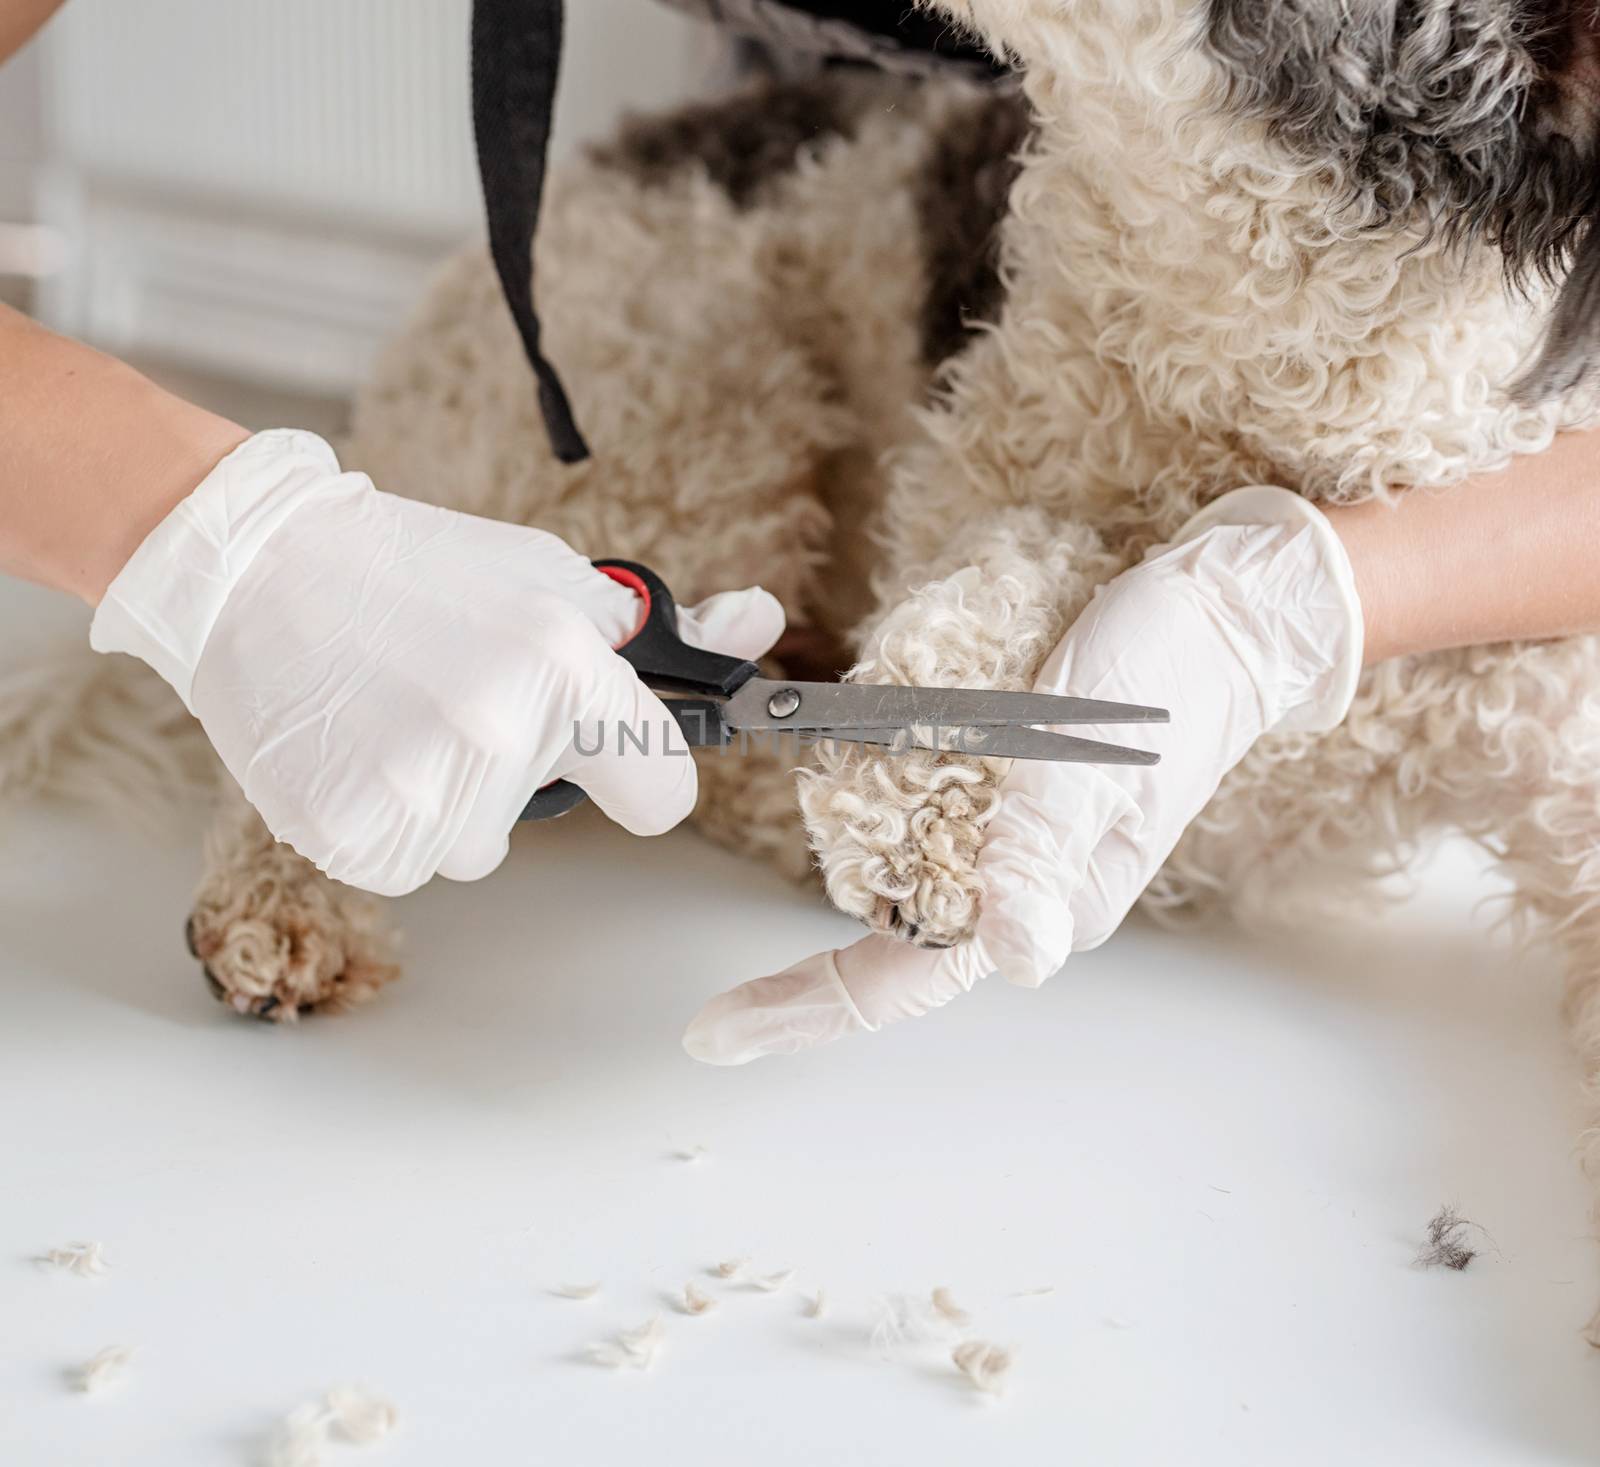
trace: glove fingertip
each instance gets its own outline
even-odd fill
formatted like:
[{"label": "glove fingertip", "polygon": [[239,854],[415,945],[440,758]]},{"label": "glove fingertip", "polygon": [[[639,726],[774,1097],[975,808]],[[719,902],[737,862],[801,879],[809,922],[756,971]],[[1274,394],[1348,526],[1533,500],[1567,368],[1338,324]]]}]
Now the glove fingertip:
[{"label": "glove fingertip", "polygon": [[675,780],[652,779],[648,789],[648,798],[641,801],[632,796],[643,792],[634,789],[616,790],[608,783],[589,788],[590,795],[609,818],[635,836],[648,838],[668,833],[692,814],[698,799],[698,779],[696,767],[691,757],[654,761],[678,772]]},{"label": "glove fingertip", "polygon": [[470,831],[462,836],[439,863],[437,874],[451,880],[462,882],[471,882],[483,879],[498,869],[508,856],[510,846],[509,831],[493,834]]},{"label": "glove fingertip", "polygon": [[682,1042],[687,1054],[701,1062],[725,1066],[745,1064],[762,1056],[794,1053],[873,1027],[862,1017],[840,979],[833,952],[823,952],[807,958],[780,973],[745,983],[710,1000],[686,1029]]},{"label": "glove fingertip", "polygon": [[612,656],[605,667],[604,700],[592,706],[596,752],[566,762],[554,772],[580,785],[606,816],[636,836],[655,836],[674,828],[693,811],[698,795],[698,777],[694,760],[665,705],[621,658]]},{"label": "glove fingertip", "polygon": [[740,1066],[767,1052],[741,1042],[742,1037],[733,1031],[727,1020],[734,1006],[728,1002],[737,990],[709,1001],[685,1029],[681,1042],[685,1052],[692,1058],[702,1063],[725,1067]]},{"label": "glove fingertip", "polygon": [[756,660],[769,652],[783,634],[787,623],[786,613],[777,598],[760,586],[719,593],[693,607],[680,610],[680,634],[690,645],[750,660]]}]

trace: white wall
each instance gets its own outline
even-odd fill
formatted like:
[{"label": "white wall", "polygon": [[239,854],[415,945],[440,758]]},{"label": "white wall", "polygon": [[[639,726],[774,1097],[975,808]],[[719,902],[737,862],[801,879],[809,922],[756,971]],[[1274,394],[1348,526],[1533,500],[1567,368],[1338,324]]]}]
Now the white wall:
[{"label": "white wall", "polygon": [[569,0],[567,62],[558,99],[557,143],[568,151],[579,141],[603,135],[613,127],[620,112],[662,107],[703,89],[708,79],[719,76],[728,56],[718,32],[649,0]]},{"label": "white wall", "polygon": [[34,177],[41,151],[40,57],[37,49],[29,48],[0,67],[0,232],[0,303],[26,309],[31,301],[31,279],[20,273],[25,265],[34,266],[38,261],[23,258],[32,252],[21,246],[18,235],[6,226],[30,222],[34,209]]},{"label": "white wall", "polygon": [[[0,71],[0,175],[0,219],[17,216],[29,169],[10,168],[12,204],[5,202],[7,148],[25,158],[37,150],[20,142],[44,125],[38,209],[73,245],[67,268],[38,298],[44,319],[117,352],[303,391],[344,394],[362,377],[374,347],[406,312],[434,260],[480,224],[471,134],[467,38],[471,0],[72,0],[40,41],[38,57]],[[607,129],[625,106],[658,106],[695,89],[715,65],[715,41],[705,29],[648,0],[578,0],[568,6],[569,43],[557,117],[560,152]]]},{"label": "white wall", "polygon": [[[106,0],[71,0],[47,46],[49,127],[56,156],[93,175],[261,210],[445,236],[472,226],[477,214],[468,86],[469,0]],[[560,97],[559,136],[565,144],[605,129],[622,103],[652,104],[680,94],[694,78],[703,52],[701,29],[648,0],[582,0],[569,7],[569,45]]]},{"label": "white wall", "polygon": [[41,111],[39,89],[40,55],[30,48],[0,67],[0,220],[23,221],[31,211],[32,175],[40,151]]}]

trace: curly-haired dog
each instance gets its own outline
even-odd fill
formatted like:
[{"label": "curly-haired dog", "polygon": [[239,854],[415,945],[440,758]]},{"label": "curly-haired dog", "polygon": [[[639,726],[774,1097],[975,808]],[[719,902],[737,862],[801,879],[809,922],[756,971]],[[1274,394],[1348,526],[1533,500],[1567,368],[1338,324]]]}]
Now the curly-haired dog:
[{"label": "curly-haired dog", "polygon": [[[1090,593],[1213,498],[1244,483],[1279,483],[1326,502],[1449,485],[1596,418],[1585,375],[1600,319],[1600,9],[1587,0],[946,0],[942,8],[1019,66],[1017,91],[844,72],[754,87],[724,102],[637,124],[555,183],[539,248],[545,324],[596,457],[565,470],[549,458],[521,353],[481,250],[455,261],[358,403],[347,457],[386,488],[552,529],[585,551],[646,558],[688,599],[750,580],[774,590],[799,626],[848,647],[856,679],[1023,687]],[[1391,869],[1433,828],[1463,829],[1503,863],[1523,912],[1557,934],[1571,956],[1573,1019],[1592,1073],[1600,1058],[1600,642],[1589,638],[1425,656],[1373,669],[1345,725],[1327,736],[1264,739],[1191,829],[1147,899],[1166,911],[1219,902],[1260,913],[1295,873]],[[932,752],[894,758],[827,750],[801,779],[798,800],[833,901],[866,922],[928,944],[960,939],[983,898],[972,873],[997,775],[986,763]],[[191,923],[195,949],[237,1006],[275,1014],[370,991],[388,970],[372,915],[230,811]],[[793,784],[776,761],[709,760],[700,819],[718,838],[804,869]],[[108,674],[78,690],[87,728],[112,717]]]}]

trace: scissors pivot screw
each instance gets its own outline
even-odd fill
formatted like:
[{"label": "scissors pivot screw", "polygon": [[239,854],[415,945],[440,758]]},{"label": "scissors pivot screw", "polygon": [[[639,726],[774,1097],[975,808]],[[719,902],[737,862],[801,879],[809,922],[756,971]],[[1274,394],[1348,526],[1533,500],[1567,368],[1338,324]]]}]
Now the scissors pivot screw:
[{"label": "scissors pivot screw", "polygon": [[791,688],[784,688],[773,694],[768,700],[767,709],[769,715],[775,718],[786,718],[798,711],[802,701],[800,693]]}]

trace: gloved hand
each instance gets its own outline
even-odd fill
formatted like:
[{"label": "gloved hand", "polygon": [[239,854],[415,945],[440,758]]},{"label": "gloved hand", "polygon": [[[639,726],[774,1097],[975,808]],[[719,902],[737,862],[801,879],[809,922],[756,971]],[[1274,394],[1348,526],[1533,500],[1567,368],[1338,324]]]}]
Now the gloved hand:
[{"label": "gloved hand", "polygon": [[[90,640],[97,650],[130,652],[153,666],[179,693],[272,833],[336,879],[384,896],[406,893],[437,874],[468,881],[490,873],[506,855],[510,828],[535,790],[553,779],[572,778],[612,818],[637,835],[664,832],[690,813],[697,792],[695,767],[664,707],[613,649],[636,625],[637,598],[553,535],[383,494],[362,474],[342,473],[329,445],[311,434],[282,430],[257,434],[231,454],[150,534],[111,584],[94,617]],[[784,613],[771,595],[754,589],[723,594],[679,614],[685,639],[740,657],[759,658],[783,632]],[[617,724],[648,731],[650,754],[618,749]]]},{"label": "gloved hand", "polygon": [[[1264,731],[1324,731],[1341,722],[1353,697],[1362,662],[1363,624],[1350,561],[1327,518],[1306,501],[1281,489],[1251,488],[1223,497],[1190,523],[1174,545],[1162,547],[1099,591],[1048,659],[1035,685],[1038,691],[1170,707],[1170,725],[1140,725],[1136,742],[1163,755],[1154,767],[1014,761],[977,863],[985,897],[973,938],[948,950],[925,950],[876,934],[736,988],[709,1002],[684,1035],[687,1052],[706,1062],[735,1065],[771,1053],[788,1053],[935,1009],[993,973],[1035,987],[1060,968],[1071,952],[1093,948],[1112,934],[1226,774]],[[1114,742],[1129,738],[1127,728],[1073,728],[1067,732]]]}]

